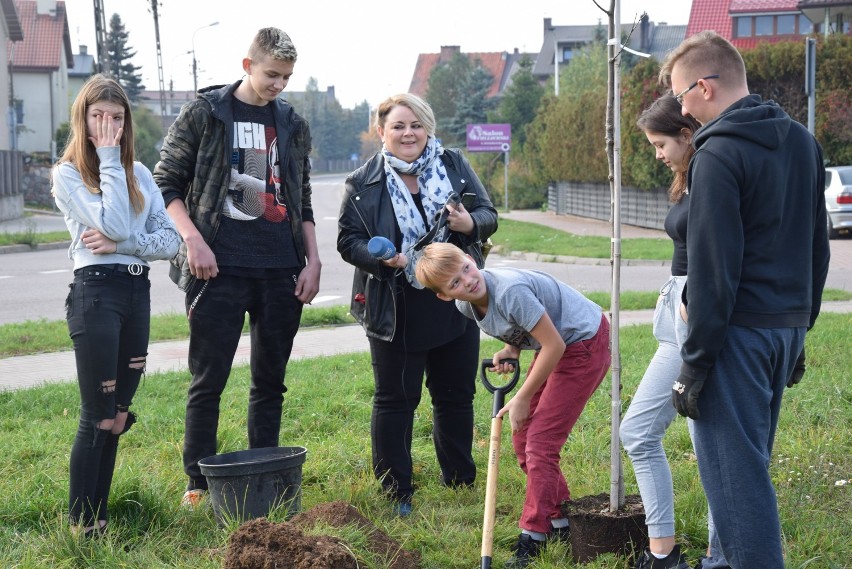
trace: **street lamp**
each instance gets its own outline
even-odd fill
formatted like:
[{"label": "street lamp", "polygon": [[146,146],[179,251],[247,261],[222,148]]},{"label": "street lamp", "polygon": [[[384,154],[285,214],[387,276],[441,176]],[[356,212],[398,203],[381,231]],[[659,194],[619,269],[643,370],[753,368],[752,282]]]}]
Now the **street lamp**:
[{"label": "street lamp", "polygon": [[197,64],[195,52],[194,42],[195,34],[200,30],[218,25],[220,23],[217,21],[196,29],[193,33],[192,38],[192,64],[194,87],[194,92],[198,92],[197,77]]}]

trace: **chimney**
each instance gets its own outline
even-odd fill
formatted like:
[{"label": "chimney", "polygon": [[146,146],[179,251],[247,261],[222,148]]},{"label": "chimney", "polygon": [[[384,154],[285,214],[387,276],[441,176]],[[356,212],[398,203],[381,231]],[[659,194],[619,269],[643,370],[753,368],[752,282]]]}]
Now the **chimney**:
[{"label": "chimney", "polygon": [[639,50],[646,53],[649,52],[651,43],[650,38],[650,30],[649,19],[648,14],[644,12],[640,20],[640,46]]},{"label": "chimney", "polygon": [[55,16],[57,7],[57,0],[37,0],[36,5],[36,11],[37,15],[46,15]]},{"label": "chimney", "polygon": [[552,30],[552,19],[550,18],[544,18],[544,31],[545,33]]},{"label": "chimney", "polygon": [[87,45],[83,44],[80,44],[79,47],[79,54],[82,55],[87,55]]},{"label": "chimney", "polygon": [[439,63],[448,63],[453,57],[455,55],[460,53],[460,46],[441,46],[440,56]]}]

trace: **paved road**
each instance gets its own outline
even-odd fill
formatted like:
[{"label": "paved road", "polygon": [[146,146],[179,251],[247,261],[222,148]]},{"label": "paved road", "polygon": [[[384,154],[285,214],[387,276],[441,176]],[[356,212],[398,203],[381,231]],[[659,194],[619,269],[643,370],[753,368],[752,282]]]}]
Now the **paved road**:
[{"label": "paved road", "polygon": [[[0,324],[43,318],[53,320],[64,319],[64,301],[71,278],[71,264],[65,246],[53,249],[33,251],[21,246],[21,252],[0,255],[0,312]],[[351,287],[352,267],[342,261],[336,250],[337,216],[342,195],[344,175],[319,175],[313,179],[315,216],[317,220],[318,240],[323,266],[320,293],[313,303],[317,306],[347,304]],[[611,284],[611,271],[608,260],[549,263],[531,254],[505,257],[493,253],[488,262],[488,267],[509,266],[546,271],[581,291],[609,291]],[[536,211],[516,211],[500,216],[552,226],[579,234],[610,235],[609,223]],[[168,262],[158,261],[151,264],[152,308],[154,313],[183,312],[183,295],[168,277]],[[669,269],[666,263],[623,265],[621,271],[621,290],[656,290],[667,278]],[[827,286],[852,291],[852,237],[832,241],[832,263]],[[66,231],[62,217],[41,214],[21,220],[0,222],[0,233],[26,230],[30,226],[39,231]],[[662,232],[624,226],[622,238],[640,236],[662,236]]]}]

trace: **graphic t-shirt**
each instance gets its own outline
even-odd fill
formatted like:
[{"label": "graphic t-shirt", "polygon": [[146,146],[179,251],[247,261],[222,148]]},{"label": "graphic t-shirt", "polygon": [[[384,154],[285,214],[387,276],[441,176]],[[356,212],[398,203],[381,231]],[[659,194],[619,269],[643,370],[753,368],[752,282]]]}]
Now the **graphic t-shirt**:
[{"label": "graphic t-shirt", "polygon": [[484,317],[479,318],[471,304],[466,301],[456,300],[455,305],[462,314],[475,320],[480,329],[489,335],[521,349],[539,350],[542,346],[530,333],[546,312],[567,345],[594,337],[600,326],[602,309],[574,289],[546,273],[532,270],[521,270],[508,268],[482,269],[488,296],[488,308]]},{"label": "graphic t-shirt", "polygon": [[246,275],[245,269],[260,269],[258,276],[263,276],[263,269],[274,269],[298,267],[291,229],[291,222],[285,197],[285,189],[282,185],[280,155],[272,109],[269,105],[261,106],[250,105],[233,99],[234,132],[230,182],[218,230],[212,247],[221,271],[229,274],[229,267],[241,268],[236,273]]}]

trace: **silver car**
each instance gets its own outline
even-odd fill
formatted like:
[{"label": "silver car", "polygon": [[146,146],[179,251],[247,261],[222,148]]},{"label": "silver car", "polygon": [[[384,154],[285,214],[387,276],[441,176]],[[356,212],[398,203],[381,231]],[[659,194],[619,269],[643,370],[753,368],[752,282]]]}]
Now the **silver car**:
[{"label": "silver car", "polygon": [[827,214],[827,226],[830,239],[838,237],[840,232],[852,229],[852,166],[826,167],[825,188],[825,198]]}]

